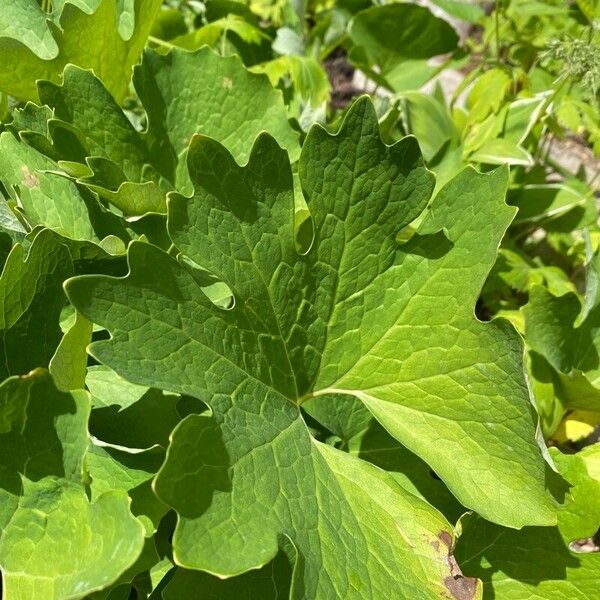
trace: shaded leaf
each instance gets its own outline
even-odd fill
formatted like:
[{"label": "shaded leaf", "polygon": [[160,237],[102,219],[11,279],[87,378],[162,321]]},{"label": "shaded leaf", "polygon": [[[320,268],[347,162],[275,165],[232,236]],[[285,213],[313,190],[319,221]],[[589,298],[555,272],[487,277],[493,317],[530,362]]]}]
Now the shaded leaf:
[{"label": "shaded leaf", "polygon": [[[0,380],[14,374],[24,374],[39,366],[47,366],[61,340],[61,330],[59,324],[60,313],[66,301],[62,288],[63,281],[73,274],[72,262],[68,250],[50,230],[44,230],[35,237],[26,256],[23,246],[19,244],[13,246],[4,266],[0,280],[0,328],[3,342],[0,352]],[[38,340],[34,345],[32,340]]]},{"label": "shaded leaf", "polygon": [[580,454],[569,456],[553,450],[552,455],[561,473],[573,485],[568,494],[566,503],[559,513],[557,527],[527,527],[520,531],[506,529],[477,518],[467,521],[456,548],[456,557],[463,570],[470,575],[480,577],[484,583],[484,597],[513,599],[528,598],[539,600],[562,600],[566,598],[577,598],[586,599],[595,597],[600,581],[600,553],[580,553],[573,551],[575,541],[594,536],[600,525],[600,483],[596,466],[600,448],[597,443]]},{"label": "shaded leaf", "polygon": [[9,378],[0,387],[0,444],[3,448],[0,460],[0,495],[2,502],[0,513],[0,562],[3,578],[3,593],[7,600],[25,598],[45,598],[52,599],[81,598],[88,593],[110,584],[135,561],[141,550],[143,537],[141,524],[130,515],[128,498],[122,493],[110,491],[89,502],[82,484],[83,459],[87,445],[87,418],[90,410],[89,399],[85,392],[63,393],[58,391],[46,371],[38,369],[26,376]]}]

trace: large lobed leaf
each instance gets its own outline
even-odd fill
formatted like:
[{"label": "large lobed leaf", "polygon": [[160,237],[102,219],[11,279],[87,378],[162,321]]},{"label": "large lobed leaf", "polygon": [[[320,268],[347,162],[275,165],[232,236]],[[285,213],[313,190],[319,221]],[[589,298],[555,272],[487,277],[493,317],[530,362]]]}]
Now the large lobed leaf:
[{"label": "large lobed leaf", "polygon": [[[507,174],[503,169],[486,176],[467,169],[439,193],[413,238],[399,248],[394,237],[426,208],[434,183],[411,137],[389,147],[381,142],[372,105],[364,99],[354,105],[336,136],[316,126],[309,134],[300,157],[300,175],[315,233],[309,251],[299,255],[294,242],[292,173],[287,155],[269,135],[259,136],[244,168],[219,143],[199,135],[192,140],[187,160],[194,191],[192,199],[172,194],[168,204],[169,233],[181,254],[178,261],[149,244],[132,243],[129,253],[130,274],[125,278],[79,277],[67,283],[68,296],[83,315],[110,330],[111,339],[92,344],[91,354],[130,381],[199,397],[211,406],[212,416],[189,416],[174,431],[166,462],[154,483],[157,494],[180,514],[173,545],[176,563],[229,577],[265,564],[290,542],[297,552],[292,588],[294,597],[381,596],[388,593],[392,576],[401,595],[439,598],[457,584],[476,594],[476,582],[452,573],[452,533],[441,514],[379,469],[313,440],[297,407],[310,397],[325,396],[333,403],[362,401],[391,434],[430,464],[462,503],[490,519],[512,527],[554,524],[555,506],[545,487],[545,465],[535,439],[535,419],[522,369],[522,343],[505,322],[480,323],[473,315],[474,303],[514,211],[504,204]],[[227,284],[234,300],[228,309],[213,303],[206,294],[206,269]]]},{"label": "large lobed leaf", "polygon": [[83,391],[65,393],[58,391],[48,373],[41,369],[37,369],[25,376],[8,378],[0,386],[0,566],[2,570],[3,597],[7,600],[81,598],[92,591],[108,586],[136,560],[142,549],[143,533],[141,524],[131,516],[127,494],[113,490],[107,491],[89,503],[84,486],[84,457],[88,441],[87,425],[90,409],[89,396]]}]

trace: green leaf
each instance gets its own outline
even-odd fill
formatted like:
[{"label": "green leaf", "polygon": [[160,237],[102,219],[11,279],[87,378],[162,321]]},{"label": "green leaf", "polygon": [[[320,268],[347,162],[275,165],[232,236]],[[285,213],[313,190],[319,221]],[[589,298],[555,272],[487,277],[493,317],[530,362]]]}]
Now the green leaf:
[{"label": "green leaf", "polygon": [[[142,544],[142,527],[130,514],[126,494],[109,492],[90,505],[82,487],[48,477],[38,481],[24,483],[22,499],[0,541],[0,561],[7,600],[38,597],[51,599],[82,598],[88,593],[110,584],[139,554]],[[66,522],[71,524],[68,530],[64,527]]]},{"label": "green leaf", "polygon": [[[71,63],[93,70],[120,103],[126,95],[133,65],[138,61],[151,27],[153,19],[161,5],[161,0],[135,0],[135,9],[131,0],[102,0],[94,6],[93,12],[89,13],[81,7],[81,3],[65,2],[56,25],[48,26],[45,15],[34,0],[19,0],[15,8],[20,16],[14,22],[9,14],[8,36],[4,24],[4,36],[0,38],[0,53],[5,59],[5,67],[0,68],[0,90],[19,98],[37,100],[36,80],[42,79],[58,81],[65,65]],[[35,41],[33,33],[24,36],[23,22],[44,40],[45,52],[41,53],[40,43]],[[0,34],[4,23],[0,22]],[[106,48],[112,49],[107,54]]]},{"label": "green leaf", "polygon": [[[292,404],[272,394],[272,402],[262,402],[258,394],[265,391],[250,382],[239,390],[242,396],[214,404],[215,419],[191,415],[175,430],[167,460],[154,486],[160,497],[178,510],[181,516],[174,538],[174,558],[179,565],[203,569],[221,576],[232,576],[263,564],[275,555],[282,535],[289,535],[303,558],[304,567],[294,579],[295,597],[320,597],[337,591],[343,594],[356,590],[367,596],[378,596],[389,583],[389,573],[394,572],[396,588],[410,593],[417,584],[424,597],[438,597],[444,589],[444,580],[448,575],[445,558],[450,548],[432,546],[438,537],[451,539],[447,522],[424,502],[406,492],[389,477],[373,467],[311,439]],[[234,437],[239,426],[245,426],[246,438]],[[416,548],[420,556],[420,562],[413,561]],[[317,514],[323,510],[328,517],[322,520]],[[402,567],[409,561],[414,572]],[[190,454],[190,443],[197,449]]]},{"label": "green leaf", "polygon": [[77,313],[75,322],[63,337],[57,348],[56,352],[50,361],[49,368],[58,389],[66,391],[71,390],[84,389],[87,366],[87,347],[92,339],[92,323]]},{"label": "green leaf", "polygon": [[224,45],[225,39],[230,32],[235,33],[244,42],[251,44],[260,44],[271,39],[262,29],[238,15],[229,14],[224,17],[206,24],[200,28],[172,39],[169,44],[191,51],[195,51],[205,45],[215,47],[219,42]]},{"label": "green leaf", "polygon": [[289,77],[295,91],[304,103],[309,104],[315,108],[328,101],[330,96],[330,83],[325,71],[318,61],[311,57],[289,55],[291,56],[282,56],[270,61],[252,67],[251,71],[257,73],[265,73],[273,86],[277,86],[284,78]]},{"label": "green leaf", "polygon": [[88,593],[110,584],[135,561],[142,548],[143,537],[141,524],[130,515],[128,498],[122,493],[110,491],[89,502],[82,484],[84,454],[88,443],[86,426],[90,408],[88,395],[83,391],[68,393],[59,392],[47,372],[37,369],[25,377],[10,377],[0,387],[0,495],[2,502],[0,513],[0,564],[3,576],[3,594],[6,599],[43,598],[54,599],[81,598]]},{"label": "green leaf", "polygon": [[[362,402],[396,439],[428,463],[464,505],[509,526],[555,523],[555,507],[545,488],[545,464],[535,438],[536,417],[531,405],[522,366],[523,344],[507,322],[480,323],[474,316],[474,305],[514,211],[503,203],[508,174],[503,169],[486,176],[468,169],[440,191],[411,241],[398,248],[395,234],[422,213],[433,190],[433,178],[423,165],[416,141],[409,137],[388,148],[380,140],[374,108],[366,98],[354,104],[336,136],[313,126],[302,150],[299,173],[316,234],[308,252],[298,255],[294,242],[294,187],[288,156],[269,135],[260,135],[244,168],[221,144],[202,136],[194,138],[187,157],[194,188],[192,199],[175,194],[169,198],[169,232],[185,263],[143,243],[132,243],[129,253],[130,274],[124,279],[82,276],[67,283],[69,299],[88,318],[108,329],[112,338],[92,344],[90,353],[129,381],[198,397],[211,406],[212,417],[189,416],[175,429],[166,462],[155,483],[158,495],[181,514],[174,542],[177,564],[229,576],[263,565],[276,554],[278,535],[288,535],[306,561],[297,592],[312,597],[337,591],[343,595],[360,581],[365,595],[381,595],[389,584],[389,571],[397,574],[399,588],[410,594],[421,575],[428,586],[423,594],[439,596],[449,575],[444,557],[431,544],[441,531],[450,531],[443,517],[380,470],[312,440],[296,406],[314,396],[334,396],[332,402]],[[230,288],[234,301],[230,309],[218,306],[205,295],[190,266],[194,263],[213,273]],[[328,514],[328,519],[319,519],[315,494]],[[348,526],[339,527],[342,513]]]},{"label": "green leaf", "polygon": [[478,3],[470,1],[452,0],[432,0],[432,3],[440,8],[449,15],[461,20],[471,23],[478,23],[485,15],[485,11]]},{"label": "green leaf", "polygon": [[39,59],[50,60],[58,55],[59,49],[53,36],[47,17],[36,0],[15,0],[5,4],[0,14],[0,48],[11,43],[17,42],[29,48]]},{"label": "green leaf", "polygon": [[522,147],[506,139],[500,138],[496,138],[486,142],[473,153],[468,156],[471,162],[495,165],[501,165],[505,164],[513,166],[524,166],[529,167],[534,164],[532,156]]},{"label": "green leaf", "polygon": [[379,423],[372,421],[368,428],[348,441],[349,452],[389,472],[401,486],[415,495],[422,498],[441,512],[451,523],[455,523],[466,510],[454,497],[432,469],[422,460],[391,437]]},{"label": "green leaf", "polygon": [[375,67],[393,91],[415,90],[421,86],[440,69],[427,63],[430,58],[453,51],[457,46],[458,37],[452,26],[445,21],[435,16],[425,7],[406,3],[395,3],[386,5],[371,7],[358,13],[351,21],[349,27],[349,35],[356,47],[362,49],[366,54],[370,68]]},{"label": "green leaf", "polygon": [[43,225],[69,238],[80,240],[97,240],[92,223],[94,213],[99,211],[100,207],[94,207],[95,202],[93,198],[84,198],[74,183],[61,174],[57,163],[43,155],[33,148],[15,138],[10,132],[0,133],[0,152],[2,156],[0,163],[0,179],[4,184],[15,188],[23,214],[32,226]]},{"label": "green leaf", "polygon": [[[185,154],[194,134],[199,133],[218,139],[240,162],[247,162],[255,138],[262,131],[267,131],[289,152],[292,160],[296,160],[299,153],[298,137],[288,122],[281,92],[274,90],[265,76],[248,72],[238,57],[221,57],[208,48],[203,48],[194,53],[174,50],[164,57],[150,50],[146,51],[141,65],[135,69],[134,84],[148,115],[149,130],[148,134],[152,151],[161,153],[166,163],[163,173],[170,172],[169,180],[177,182],[177,187],[181,189],[181,177],[186,184],[189,178],[185,172]],[[179,162],[178,176],[173,175]]]},{"label": "green leaf", "polygon": [[526,321],[526,333],[528,344],[532,349],[545,357],[556,370],[567,373],[576,368],[580,369],[587,367],[593,369],[591,373],[594,380],[600,377],[600,373],[593,366],[598,363],[593,359],[596,353],[593,343],[593,333],[595,329],[593,322],[593,313],[576,328],[575,323],[582,309],[581,302],[573,292],[560,297],[554,297],[541,286],[534,286],[530,291],[530,301],[524,309]]},{"label": "green leaf", "polygon": [[320,424],[324,426],[339,439],[335,445],[389,472],[400,485],[415,495],[422,498],[439,510],[451,522],[455,522],[466,511],[456,500],[429,466],[388,434],[382,426],[374,420],[371,414],[364,405],[350,402],[335,402],[334,397],[320,396],[303,403],[302,409]]},{"label": "green leaf", "polygon": [[290,583],[292,576],[292,567],[284,551],[279,551],[275,559],[261,568],[230,579],[223,580],[210,574],[177,568],[173,576],[163,590],[162,595],[163,600],[180,600],[185,597],[191,600],[238,600],[242,598],[259,598],[263,600],[279,600],[289,597]]},{"label": "green leaf", "polygon": [[[89,71],[69,65],[65,68],[62,85],[41,81],[38,86],[41,101],[53,109],[54,116],[48,124],[53,140],[54,149],[61,159],[69,161],[69,169],[77,180],[119,209],[126,216],[143,215],[149,212],[166,212],[165,193],[159,186],[159,176],[152,165],[153,161],[149,149],[139,133],[134,128],[106,87]],[[85,162],[85,170],[77,169],[74,161]]]},{"label": "green leaf", "polygon": [[152,535],[156,530],[161,519],[169,508],[157,498],[151,487],[151,482],[164,459],[164,450],[158,447],[152,448],[142,452],[133,453],[110,447],[104,447],[91,444],[86,459],[86,464],[91,480],[90,488],[92,501],[101,498],[103,494],[116,490],[126,492],[131,500],[131,512],[143,522],[148,536]]},{"label": "green leaf", "polygon": [[[589,259],[587,264],[586,291],[583,304],[575,293],[571,292],[559,297],[554,296],[541,286],[534,286],[530,292],[530,300],[523,310],[525,317],[527,343],[531,349],[544,357],[561,376],[561,382],[568,385],[569,380],[579,392],[571,395],[584,397],[597,395],[600,384],[600,369],[598,363],[600,340],[598,333],[598,320],[600,313],[600,295],[598,281],[600,274],[600,253],[592,253],[588,246]],[[598,398],[591,403],[581,402],[576,404],[576,408],[590,410],[599,409]]]},{"label": "green leaf", "polygon": [[467,521],[457,544],[456,557],[463,570],[473,576],[480,577],[484,583],[484,597],[515,599],[528,598],[535,600],[563,600],[567,598],[595,598],[600,580],[600,553],[576,552],[578,545],[573,543],[595,535],[600,525],[600,481],[596,467],[600,451],[600,445],[596,444],[575,455],[564,455],[552,448],[552,455],[561,473],[573,486],[570,490],[564,507],[559,512],[558,527],[527,527],[520,531],[506,529],[477,518]]},{"label": "green leaf", "polygon": [[99,407],[106,407],[114,404],[122,408],[126,408],[138,402],[143,395],[148,391],[148,387],[133,384],[124,380],[113,371],[103,366],[96,365],[89,368],[85,383],[91,394],[93,405]]},{"label": "green leaf", "polygon": [[[78,180],[107,200],[128,216],[165,211],[165,193],[175,185],[181,189],[190,185],[185,165],[185,157],[190,140],[196,132],[209,135],[220,141],[233,152],[238,160],[246,161],[254,139],[263,130],[270,132],[295,160],[299,154],[298,136],[289,124],[281,92],[274,90],[265,76],[248,72],[237,57],[221,57],[206,47],[195,53],[174,50],[164,57],[148,49],[141,65],[136,68],[134,83],[148,116],[149,130],[145,136],[136,131],[111,94],[92,73],[74,66],[65,68],[63,83],[59,86],[49,82],[39,82],[39,93],[42,101],[54,110],[54,117],[49,123],[54,145],[62,160],[87,163],[87,175]],[[216,76],[221,83],[216,92],[212,82]]]},{"label": "green leaf", "polygon": [[0,280],[0,328],[3,342],[0,352],[0,380],[14,374],[24,374],[38,366],[47,366],[61,340],[61,330],[59,324],[60,313],[66,300],[61,288],[64,281],[73,274],[73,268],[68,248],[59,242],[59,238],[49,230],[44,230],[35,237],[26,257],[23,246],[18,244],[13,247],[6,261]]},{"label": "green leaf", "polygon": [[579,8],[590,24],[595,25],[597,22],[600,11],[600,3],[596,0],[577,0],[577,4]]},{"label": "green leaf", "polygon": [[[17,473],[26,478],[35,481],[51,476],[79,483],[82,477],[83,457],[87,444],[86,424],[90,409],[88,395],[84,392],[64,393],[57,390],[51,378],[44,369],[36,369],[24,376],[7,378],[0,386],[1,416],[0,436],[2,447],[2,489],[6,492],[15,492],[10,487],[11,481],[19,481],[13,477]],[[7,514],[2,512],[2,525],[7,526]]]},{"label": "green leaf", "polygon": [[593,193],[585,183],[575,179],[571,179],[560,183],[547,183],[523,185],[512,191],[509,197],[509,203],[518,207],[519,211],[515,219],[515,224],[527,223],[532,225],[543,224],[546,229],[553,231],[570,231],[592,225],[597,217],[596,201]]},{"label": "green leaf", "polygon": [[300,35],[293,29],[289,27],[282,27],[277,30],[275,39],[272,45],[274,51],[280,55],[294,55],[301,56],[306,53],[306,49],[304,41]]},{"label": "green leaf", "polygon": [[426,161],[431,161],[447,144],[457,145],[459,138],[459,134],[446,107],[433,97],[419,92],[406,92],[401,95],[403,102],[403,116],[405,127],[407,132],[416,136]]},{"label": "green leaf", "polygon": [[508,107],[502,137],[511,141],[517,144],[523,144],[535,125],[540,120],[547,105],[547,94],[540,94],[530,98],[520,98],[512,102]]},{"label": "green leaf", "polygon": [[469,122],[477,123],[481,122],[491,114],[498,113],[506,96],[509,92],[512,81],[506,71],[499,68],[492,68],[477,78],[467,97],[467,107],[469,111]]},{"label": "green leaf", "polygon": [[10,236],[11,241],[22,242],[27,232],[24,226],[17,216],[17,214],[13,207],[6,202],[0,200],[0,228],[2,232]]},{"label": "green leaf", "polygon": [[86,600],[129,600],[134,595],[145,597],[153,591],[152,578],[163,576],[165,571],[172,570],[173,566],[169,559],[160,557],[155,542],[156,538],[146,538],[142,552],[135,563],[120,575],[118,579],[110,586],[86,596]]},{"label": "green leaf", "polygon": [[[150,153],[139,134],[129,121],[105,84],[91,72],[74,65],[69,65],[64,69],[61,85],[46,81],[38,82],[40,100],[53,110],[53,118],[48,124],[54,139],[54,143],[63,160],[77,160],[78,158],[101,157],[114,164],[127,179],[138,182],[142,180],[146,166],[151,164]],[[71,138],[61,136],[62,132],[71,133]],[[96,167],[107,169],[111,165],[101,164]]]},{"label": "green leaf", "polygon": [[[181,419],[177,406],[181,398],[177,395],[164,393],[159,390],[135,385],[124,380],[111,370],[101,366],[93,366],[88,371],[86,384],[92,395],[93,409],[90,419],[90,432],[105,443],[137,449],[144,449],[159,445],[167,447],[170,433]],[[203,412],[204,406],[197,406],[196,412]]]}]

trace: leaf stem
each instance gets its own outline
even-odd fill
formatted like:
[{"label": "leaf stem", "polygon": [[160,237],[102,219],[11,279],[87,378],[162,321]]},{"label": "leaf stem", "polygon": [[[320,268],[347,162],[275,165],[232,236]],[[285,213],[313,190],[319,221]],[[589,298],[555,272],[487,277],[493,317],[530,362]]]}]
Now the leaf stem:
[{"label": "leaf stem", "polygon": [[173,49],[177,48],[177,46],[154,36],[149,35],[147,39],[150,42],[155,44],[169,49]]},{"label": "leaf stem", "polygon": [[227,26],[226,26],[221,34],[221,40],[220,47],[221,45],[220,52],[221,56],[225,56],[226,46],[227,34],[229,30]]},{"label": "leaf stem", "polygon": [[494,12],[495,20],[495,34],[496,54],[496,58],[499,63],[500,61],[500,46],[499,23],[499,12],[501,3],[502,2],[498,1],[495,8]]},{"label": "leaf stem", "polygon": [[0,121],[1,121],[8,115],[9,109],[9,105],[8,94],[1,92],[0,93]]}]

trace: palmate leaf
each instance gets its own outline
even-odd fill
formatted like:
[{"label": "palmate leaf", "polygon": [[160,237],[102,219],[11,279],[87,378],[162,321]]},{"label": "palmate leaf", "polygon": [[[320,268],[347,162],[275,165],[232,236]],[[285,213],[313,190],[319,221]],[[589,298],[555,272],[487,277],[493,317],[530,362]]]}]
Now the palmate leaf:
[{"label": "palmate leaf", "polygon": [[[68,297],[83,315],[110,330],[111,339],[91,345],[92,355],[132,382],[196,396],[211,405],[212,416],[188,416],[174,431],[167,458],[154,486],[159,496],[180,514],[173,547],[177,564],[229,577],[269,562],[287,538],[298,552],[293,588],[294,597],[384,596],[393,585],[400,595],[430,597],[446,594],[453,578],[448,560],[452,538],[446,519],[379,469],[312,439],[297,406],[316,395],[331,396],[331,402],[363,402],[392,435],[430,464],[464,505],[508,526],[555,524],[555,507],[545,488],[544,461],[535,440],[535,419],[523,373],[521,340],[506,322],[479,323],[472,314],[476,298],[514,211],[505,205],[506,171],[485,175],[467,169],[439,193],[416,235],[399,248],[395,234],[423,211],[434,187],[433,177],[425,168],[415,140],[409,137],[388,148],[380,140],[374,108],[363,98],[351,108],[337,136],[315,126],[309,133],[300,157],[300,175],[314,227],[314,241],[306,254],[298,254],[294,245],[292,173],[287,155],[268,134],[258,137],[246,167],[239,167],[225,147],[203,136],[193,138],[187,162],[195,191],[192,200],[175,194],[168,202],[169,232],[183,259],[179,261],[144,243],[131,244],[127,278],[79,277],[67,283]],[[233,307],[215,306],[203,292],[202,272],[194,264],[212,272],[231,288]],[[475,594],[475,581],[463,582]]]},{"label": "palmate leaf", "polygon": [[0,54],[4,59],[0,71],[0,90],[21,99],[37,100],[36,79],[58,81],[65,65],[69,63],[93,69],[120,102],[126,95],[133,65],[138,62],[155,16],[161,5],[161,0],[135,0],[134,5],[131,1],[115,0],[60,2],[61,11],[54,24],[47,21],[48,17],[40,9],[36,0],[20,0],[9,3],[9,12],[0,18]]},{"label": "palmate leaf", "polygon": [[3,597],[7,600],[22,600],[33,598],[55,600],[81,598],[90,592],[110,584],[138,558],[143,544],[143,526],[129,513],[129,500],[124,492],[108,490],[89,503],[83,483],[84,457],[88,442],[87,425],[90,409],[89,397],[85,391],[66,393],[58,391],[48,373],[40,368],[26,375],[7,379],[0,386],[0,566],[2,570]]},{"label": "palmate leaf", "polygon": [[69,64],[64,70],[62,83],[58,85],[48,81],[38,82],[40,101],[53,109],[53,118],[48,121],[48,128],[53,141],[53,149],[58,159],[85,164],[85,175],[78,180],[118,208],[125,216],[142,215],[148,212],[165,213],[165,194],[158,185],[159,175],[153,167],[149,149],[139,132],[135,130],[117,102],[102,82],[91,72]]}]

